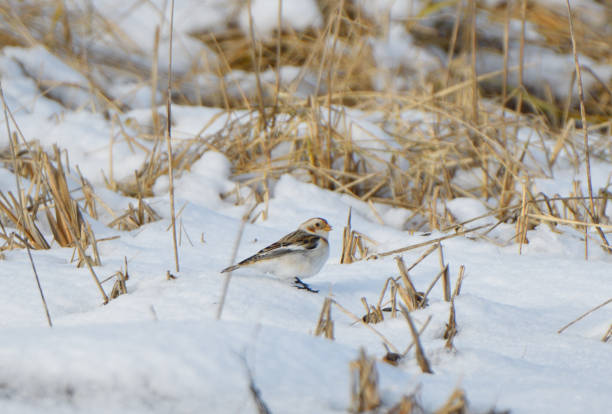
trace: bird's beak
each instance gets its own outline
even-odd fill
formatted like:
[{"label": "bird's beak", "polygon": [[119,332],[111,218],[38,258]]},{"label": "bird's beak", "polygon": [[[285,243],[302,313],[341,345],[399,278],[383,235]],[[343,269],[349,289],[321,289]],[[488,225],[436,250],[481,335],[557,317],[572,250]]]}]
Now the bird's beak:
[{"label": "bird's beak", "polygon": [[326,222],[324,229],[324,230],[328,232],[332,230],[332,227],[328,224]]}]

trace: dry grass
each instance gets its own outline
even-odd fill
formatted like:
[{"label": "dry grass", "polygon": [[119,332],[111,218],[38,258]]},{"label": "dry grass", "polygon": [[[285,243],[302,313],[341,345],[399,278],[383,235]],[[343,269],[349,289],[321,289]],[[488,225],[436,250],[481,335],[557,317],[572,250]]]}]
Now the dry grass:
[{"label": "dry grass", "polygon": [[612,323],[602,338],[602,342],[609,342],[612,338]]},{"label": "dry grass", "polygon": [[334,323],[331,316],[331,310],[332,298],[326,297],[324,301],[314,334],[316,336],[323,336],[328,339],[334,340]]},{"label": "dry grass", "polygon": [[[517,244],[526,244],[526,231],[543,222],[540,215],[591,223],[594,216],[604,226],[611,223],[604,213],[610,191],[594,196],[593,207],[581,201],[553,202],[554,195],[533,194],[533,178],[545,176],[564,154],[580,166],[586,152],[575,130],[579,115],[575,104],[566,105],[525,91],[513,91],[504,83],[504,99],[483,100],[481,94],[493,95],[489,80],[502,78],[511,68],[495,74],[474,75],[474,64],[464,56],[488,45],[485,33],[476,33],[470,16],[446,22],[435,7],[422,11],[421,16],[442,20],[435,33],[419,25],[418,20],[406,22],[407,29],[423,44],[436,44],[451,52],[449,69],[443,74],[435,73],[421,85],[401,92],[375,89],[372,77],[404,76],[410,69],[402,67],[390,74],[374,60],[370,39],[384,36],[386,28],[366,17],[352,2],[319,1],[325,27],[299,32],[284,30],[266,38],[239,31],[231,21],[225,30],[194,34],[218,56],[220,65],[206,69],[223,78],[219,91],[195,98],[188,91],[196,72],[174,76],[170,85],[174,102],[217,105],[232,113],[235,107],[248,110],[242,116],[234,117],[220,132],[173,143],[173,171],[179,175],[211,148],[222,152],[231,160],[236,181],[254,188],[262,201],[269,200],[268,183],[287,172],[320,186],[371,203],[380,203],[410,209],[413,214],[404,226],[410,230],[445,230],[458,224],[446,207],[446,202],[457,197],[477,198],[501,220],[517,224]],[[133,44],[99,15],[89,16],[67,11],[59,1],[48,0],[35,7],[0,6],[0,10],[13,30],[5,34],[5,44],[42,44],[81,73],[89,73],[92,67],[103,69],[93,56],[74,55],[76,34],[86,31],[110,34],[116,39],[118,55],[132,52]],[[152,109],[153,127],[131,136],[120,126],[130,145],[147,153],[147,160],[133,177],[120,183],[109,177],[107,186],[126,195],[148,197],[157,178],[168,173],[168,154],[159,143],[169,121]],[[531,3],[523,16],[547,39],[541,46],[568,52],[567,43],[571,38],[567,24],[555,12]],[[392,140],[386,141],[374,136],[367,141],[353,137],[357,127],[338,104],[380,114],[377,124]],[[581,53],[601,59],[607,39],[576,17],[573,36]],[[103,68],[108,71],[119,66],[146,84],[160,84],[169,77],[155,65],[146,68],[123,61],[107,59]],[[603,84],[599,96],[594,90],[585,95],[586,117],[591,119],[602,114],[612,114],[612,96],[597,100],[608,93]],[[370,255],[362,235],[348,231],[342,259],[343,263]],[[262,72],[286,66],[301,67],[297,81],[271,84],[262,81]],[[235,69],[256,75],[258,88],[233,93],[237,86],[228,76]],[[508,9],[476,9],[477,14],[486,12],[492,23],[503,25],[508,17],[521,17],[522,11],[513,5]],[[533,166],[532,146],[539,146],[546,140],[556,143],[545,165]],[[533,114],[520,120],[512,119],[514,112],[495,102],[507,102],[514,97],[526,102],[520,108]],[[116,111],[126,106],[111,99],[92,82],[92,92],[106,110]],[[306,78],[315,80],[317,91],[309,100],[296,97],[295,90]],[[593,156],[606,158],[612,150],[604,139],[590,138]],[[553,122],[542,105],[567,108],[563,124]],[[406,120],[403,115],[408,108],[433,114],[433,120]],[[535,129],[537,137],[527,143],[518,139],[515,132],[523,125]],[[598,244],[607,249],[606,235],[598,230]],[[603,132],[612,128],[608,121],[592,127]],[[152,149],[138,142],[156,142]],[[469,175],[469,182],[458,178]],[[455,31],[445,35],[451,25]]]},{"label": "dry grass", "polygon": [[141,198],[139,198],[137,207],[135,209],[131,203],[129,203],[128,208],[122,215],[116,218],[107,225],[110,227],[114,227],[120,230],[127,231],[136,229],[146,224],[159,220],[160,216]]},{"label": "dry grass", "polygon": [[352,362],[350,366],[351,374],[351,404],[350,411],[356,413],[366,412],[380,407],[381,401],[378,389],[378,374],[376,368],[374,359],[368,357],[362,348],[358,359]]},{"label": "dry grass", "polygon": [[367,258],[369,250],[364,241],[366,240],[373,244],[372,240],[364,234],[352,229],[351,224],[351,219],[352,209],[349,208],[347,223],[343,230],[342,251],[340,258],[340,264],[347,264]]},{"label": "dry grass", "polygon": [[[402,226],[409,231],[439,231],[445,234],[429,241],[384,252],[372,252],[373,240],[352,228],[350,210],[344,231],[341,263],[389,256],[424,247],[427,251],[409,267],[397,256],[398,276],[387,279],[376,303],[361,299],[367,313],[360,318],[330,298],[325,298],[314,334],[334,339],[333,305],[380,338],[387,349],[384,360],[395,364],[413,348],[422,372],[432,372],[419,339],[428,322],[417,332],[409,313],[427,306],[428,295],[440,280],[444,299],[449,302],[449,317],[444,336],[449,349],[458,331],[454,301],[460,290],[465,268],[461,267],[453,292],[441,241],[471,233],[484,239],[501,223],[514,224],[517,232],[512,240],[491,240],[502,245],[517,242],[519,251],[528,243],[528,231],[541,224],[561,233],[568,226],[585,232],[585,255],[591,242],[612,253],[607,237],[612,221],[606,214],[612,185],[583,194],[577,181],[567,197],[535,192],[534,179],[548,177],[562,162],[577,168],[593,159],[609,161],[611,154],[612,89],[605,79],[576,99],[562,100],[551,92],[534,91],[524,84],[529,65],[522,57],[517,68],[508,66],[508,33],[502,43],[480,32],[475,24],[478,13],[485,13],[493,24],[507,25],[510,17],[531,25],[542,37],[536,45],[566,54],[575,51],[601,62],[612,58],[610,33],[596,30],[576,15],[572,32],[564,16],[535,2],[507,2],[492,10],[475,1],[433,3],[404,25],[420,46],[436,46],[447,52],[448,66],[402,88],[380,87],[376,80],[409,79],[417,67],[384,68],[375,57],[371,39],[385,40],[389,27],[368,17],[351,1],[318,0],[324,27],[300,32],[284,29],[264,38],[240,31],[234,20],[219,32],[191,33],[214,53],[218,63],[176,74],[157,66],[159,31],[149,66],[127,56],[147,56],[115,25],[99,14],[67,9],[61,0],[45,0],[32,4],[13,1],[0,5],[0,16],[7,26],[0,28],[0,47],[41,45],[87,78],[92,103],[87,108],[113,117],[129,147],[147,155],[132,177],[116,182],[110,168],[107,188],[138,199],[138,207],[131,206],[108,225],[129,231],[159,218],[146,202],[158,177],[185,172],[208,150],[220,151],[229,159],[237,186],[250,186],[256,201],[241,199],[238,190],[226,195],[239,204],[249,204],[243,222],[258,219],[250,216],[257,204],[265,204],[261,214],[266,219],[271,183],[285,173],[367,203],[381,222],[376,206],[386,205],[408,209],[411,215]],[[0,152],[0,161],[32,184],[20,194],[0,191],[0,251],[15,248],[48,249],[54,241],[40,229],[40,219],[46,217],[55,243],[77,249],[79,265],[93,266],[100,263],[96,239],[85,216],[96,218],[98,197],[79,173],[83,200],[76,200],[68,186],[67,165],[58,148],[50,154],[14,135],[15,153]],[[90,74],[97,70],[109,77],[126,72],[139,83],[160,90],[167,80],[168,102],[221,107],[228,122],[216,133],[206,133],[209,123],[190,139],[171,140],[172,116],[159,114],[153,101],[150,126],[117,119],[129,106],[96,83]],[[374,361],[363,353],[353,365],[353,412],[361,412],[381,406]],[[477,199],[498,222],[494,225],[468,226],[474,219],[459,223],[446,204],[458,197]],[[400,312],[407,321],[414,342],[402,354],[373,325]],[[441,268],[425,291],[416,289],[409,272],[437,249]],[[492,48],[504,55],[504,68],[493,74],[477,74],[475,59],[482,50]],[[90,53],[80,42],[83,32],[112,38],[116,47],[108,57]],[[438,413],[468,413],[465,394],[457,389]],[[301,68],[295,80],[268,82],[269,74],[289,65]],[[425,412],[412,395],[391,408],[390,413]],[[124,270],[114,274],[111,298],[127,292],[127,262]],[[348,108],[360,110],[378,130],[374,133],[364,131]],[[53,88],[71,85],[52,85],[36,78],[42,96],[58,99]],[[218,80],[216,89],[198,90],[197,77],[204,75]],[[577,64],[576,81],[595,72]],[[509,73],[518,72],[519,84],[515,89],[508,82]],[[521,36],[521,56],[534,41]],[[534,132],[528,140],[518,134],[525,126]],[[242,83],[234,75],[240,69],[251,82]],[[299,87],[309,83],[314,86],[304,98]],[[426,115],[406,118],[409,109]],[[436,24],[422,25],[418,18],[426,17]],[[221,317],[225,292],[216,315]],[[161,143],[167,132],[166,149]],[[609,340],[610,329],[602,340]]]},{"label": "dry grass", "polygon": [[110,280],[115,279],[109,298],[112,300],[123,294],[127,294],[127,280],[129,280],[128,266],[127,257],[124,257],[124,263],[125,269],[121,269],[107,279]]}]

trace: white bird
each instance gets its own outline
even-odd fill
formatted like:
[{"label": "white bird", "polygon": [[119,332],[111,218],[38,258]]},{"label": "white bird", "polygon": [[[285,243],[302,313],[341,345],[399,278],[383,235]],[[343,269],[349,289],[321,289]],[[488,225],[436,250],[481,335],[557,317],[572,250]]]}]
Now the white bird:
[{"label": "white bird", "polygon": [[266,273],[270,273],[282,279],[289,279],[294,278],[294,285],[300,289],[305,289],[311,292],[319,292],[312,289],[300,279],[312,276],[319,272],[329,257],[329,244],[327,239],[331,227],[324,218],[311,218],[300,225],[297,230],[286,235],[276,242],[262,249],[255,254],[243,260],[237,264],[223,269],[221,273],[230,272],[242,267],[250,267]]}]

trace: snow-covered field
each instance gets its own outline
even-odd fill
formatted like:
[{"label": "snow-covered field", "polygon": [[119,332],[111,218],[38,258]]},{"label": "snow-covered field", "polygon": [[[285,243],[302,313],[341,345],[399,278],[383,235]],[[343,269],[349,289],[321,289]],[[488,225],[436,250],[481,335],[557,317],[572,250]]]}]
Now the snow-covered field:
[{"label": "snow-covered field", "polygon": [[[54,144],[67,153],[70,166],[69,185],[78,201],[82,196],[76,165],[99,196],[98,219],[85,215],[95,234],[102,263],[93,269],[102,281],[128,265],[127,293],[104,305],[87,267],[76,268],[72,248],[62,248],[55,242],[50,250],[31,250],[53,324],[49,329],[26,249],[5,250],[0,265],[0,413],[132,412],[137,413],[258,413],[252,385],[271,413],[346,413],[351,404],[351,361],[358,359],[360,348],[376,359],[383,412],[414,392],[425,409],[432,412],[443,405],[456,387],[465,391],[472,412],[483,413],[492,408],[519,413],[603,413],[612,411],[612,343],[601,341],[612,322],[612,304],[605,306],[558,334],[558,329],[612,296],[612,256],[598,247],[595,232],[590,230],[589,258],[584,260],[584,233],[562,225],[557,232],[542,224],[529,232],[521,253],[513,241],[516,225],[502,223],[482,237],[475,232],[441,241],[453,288],[462,265],[466,268],[460,293],[454,300],[458,332],[449,351],[443,337],[450,312],[439,281],[428,295],[428,307],[411,312],[418,330],[431,318],[420,339],[433,374],[422,374],[412,349],[395,367],[382,361],[387,346],[401,353],[414,341],[402,315],[366,326],[333,304],[334,340],[313,336],[324,300],[328,296],[358,318],[365,313],[361,298],[375,305],[387,278],[400,276],[394,255],[340,265],[343,231],[351,207],[353,228],[369,237],[371,253],[380,253],[442,237],[450,233],[409,231],[404,227],[411,211],[362,201],[320,188],[286,173],[272,185],[266,220],[245,223],[236,258],[243,258],[272,243],[311,217],[324,217],[332,226],[330,259],[320,273],[307,282],[320,293],[312,294],[251,270],[237,270],[232,275],[220,320],[217,316],[225,279],[219,271],[230,264],[245,215],[253,203],[237,204],[232,192],[248,199],[252,191],[236,182],[229,159],[211,149],[175,180],[175,201],[178,218],[180,272],[174,269],[167,176],[157,179],[154,196],[145,201],[163,218],[128,232],[107,226],[135,200],[108,189],[104,177],[119,181],[131,177],[147,156],[121,135],[115,118],[148,122],[152,92],[146,85],[131,85],[132,110],[111,116],[91,110],[87,79],[41,47],[5,47],[0,55],[0,81],[9,110],[26,140],[35,140],[50,153]],[[176,71],[189,71],[190,54],[206,53],[204,45],[187,38],[189,31],[210,29],[233,13],[248,31],[248,15],[234,2],[208,1],[209,13],[199,17],[188,11],[198,2],[177,2],[176,18],[183,23],[177,34]],[[217,108],[174,105],[172,109],[175,142],[223,129],[227,117],[239,118],[239,110],[229,115]],[[154,17],[146,17],[144,1],[138,5],[142,22],[136,22],[132,2],[93,2],[149,54],[158,11],[147,9]],[[562,157],[548,177],[535,180],[536,188],[547,194],[569,195],[574,179],[584,181],[585,169]],[[314,0],[298,8],[291,2],[283,2],[283,22],[296,30],[323,25]],[[0,187],[3,194],[17,194],[5,123],[2,117]],[[410,276],[418,291],[425,291],[441,268],[436,251],[411,270]],[[609,149],[602,149],[592,163],[593,191],[609,188],[612,166]],[[253,0],[253,18],[260,31],[270,30],[276,23],[276,1]],[[458,197],[447,204],[459,222],[486,213],[481,201]],[[351,122],[381,136],[366,112],[346,109]],[[400,252],[406,265],[412,265],[430,246]],[[53,99],[41,95],[37,77],[59,83],[53,86]],[[381,56],[401,55],[402,45],[381,45]],[[39,212],[41,230],[50,241],[53,237],[43,213]],[[108,90],[121,91],[128,84],[106,78]],[[497,222],[490,217],[468,224],[467,228]],[[97,39],[100,52],[109,47],[109,39]],[[406,111],[406,116],[426,119],[427,114]],[[551,148],[530,151],[535,158]],[[21,188],[28,189],[31,183],[21,177]],[[148,63],[147,53],[132,57]],[[102,285],[109,293],[115,278]],[[603,215],[612,216],[612,202]],[[5,226],[3,235],[17,230]],[[177,277],[168,281],[167,270]],[[150,149],[153,142],[140,143]]]}]

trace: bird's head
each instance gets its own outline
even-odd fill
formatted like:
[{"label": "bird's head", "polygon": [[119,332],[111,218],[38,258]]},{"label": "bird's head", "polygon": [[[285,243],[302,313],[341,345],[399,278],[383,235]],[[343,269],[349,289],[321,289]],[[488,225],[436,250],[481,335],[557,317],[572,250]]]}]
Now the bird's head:
[{"label": "bird's head", "polygon": [[311,218],[300,225],[299,228],[300,229],[310,233],[318,235],[327,238],[329,232],[332,228],[325,219],[321,218]]}]

